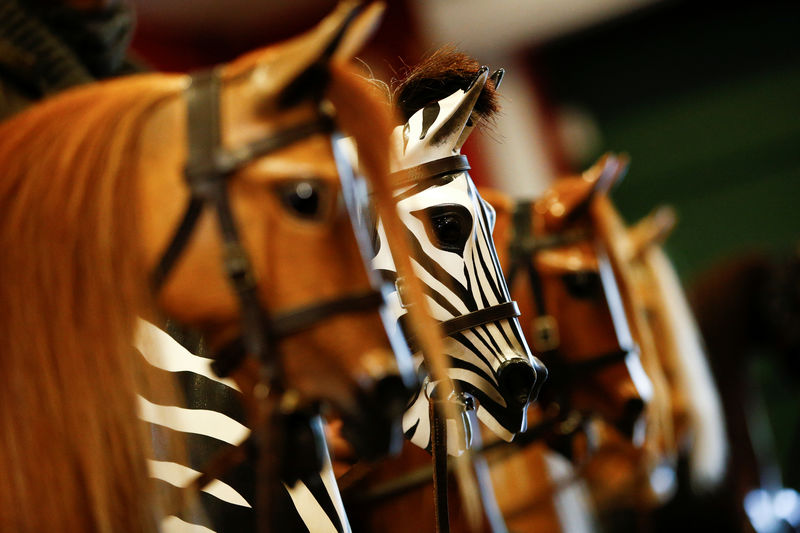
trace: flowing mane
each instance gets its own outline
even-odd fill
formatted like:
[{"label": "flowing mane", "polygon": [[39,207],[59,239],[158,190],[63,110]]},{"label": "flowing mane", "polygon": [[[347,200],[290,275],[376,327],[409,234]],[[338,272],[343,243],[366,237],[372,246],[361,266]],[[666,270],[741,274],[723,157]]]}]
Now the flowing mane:
[{"label": "flowing mane", "polygon": [[[407,71],[394,88],[393,99],[404,120],[408,120],[415,112],[429,104],[440,100],[460,89],[465,90],[474,79],[481,66],[477,60],[451,47],[442,47],[415,66]],[[472,111],[482,120],[489,120],[497,114],[500,108],[494,82],[489,80]]]},{"label": "flowing mane", "polygon": [[134,176],[138,173],[137,144],[141,128],[158,104],[178,96],[184,84],[180,76],[148,75],[89,86],[64,93],[0,125],[0,243],[6,252],[0,257],[0,337],[3,341],[0,377],[0,466],[5,480],[0,485],[0,522],[11,531],[155,531],[156,519],[148,487],[143,426],[137,422],[135,395],[141,376],[137,358],[130,353],[135,316],[146,308],[147,280],[132,246],[137,240],[137,211]]}]

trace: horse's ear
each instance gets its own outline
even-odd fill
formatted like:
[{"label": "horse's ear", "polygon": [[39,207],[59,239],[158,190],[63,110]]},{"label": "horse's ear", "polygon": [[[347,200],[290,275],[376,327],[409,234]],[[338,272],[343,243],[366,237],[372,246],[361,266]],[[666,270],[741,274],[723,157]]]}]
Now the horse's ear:
[{"label": "horse's ear", "polygon": [[383,2],[376,1],[365,8],[355,17],[346,29],[333,55],[334,61],[347,61],[354,57],[358,52],[370,38],[378,27],[386,7]]},{"label": "horse's ear", "polygon": [[617,155],[607,152],[593,166],[588,169],[579,177],[571,177],[558,180],[552,185],[536,203],[536,212],[544,217],[546,226],[551,230],[557,230],[563,225],[587,213],[592,200],[598,196],[607,194],[611,187],[620,181],[627,171],[630,159],[625,155]]},{"label": "horse's ear", "polygon": [[677,222],[677,216],[675,210],[670,206],[660,206],[630,228],[628,232],[631,244],[631,252],[632,258],[641,257],[643,253],[652,247],[663,243],[672,232]]},{"label": "horse's ear", "polygon": [[342,2],[312,29],[275,47],[253,52],[242,57],[227,67],[229,75],[234,76],[243,71],[253,71],[252,83],[261,95],[274,95],[279,106],[289,106],[308,97],[309,93],[322,92],[326,85],[328,65],[332,62],[346,62],[354,55],[372,34],[384,10],[384,4],[378,1],[365,8],[360,2],[347,0]]},{"label": "horse's ear", "polygon": [[424,107],[412,115],[402,129],[403,141],[402,164],[403,168],[417,165],[439,157],[444,157],[457,154],[466,139],[465,130],[469,130],[473,125],[472,112],[489,78],[488,68],[484,66],[479,69],[469,86],[464,90],[459,90],[447,97]]},{"label": "horse's ear", "polygon": [[626,154],[615,154],[610,152],[605,154],[591,167],[585,171],[582,175],[583,180],[592,183],[591,196],[599,194],[605,194],[622,180],[626,174],[629,166],[630,160]]}]

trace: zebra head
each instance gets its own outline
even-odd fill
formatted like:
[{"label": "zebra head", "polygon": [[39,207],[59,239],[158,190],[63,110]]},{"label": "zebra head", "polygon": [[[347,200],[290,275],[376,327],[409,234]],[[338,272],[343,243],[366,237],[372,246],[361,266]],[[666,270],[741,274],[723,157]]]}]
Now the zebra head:
[{"label": "zebra head", "polygon": [[[399,182],[396,192],[399,213],[413,248],[413,265],[426,290],[427,299],[435,318],[442,323],[446,335],[445,348],[450,362],[449,375],[462,391],[478,402],[477,415],[494,433],[507,441],[526,428],[526,405],[535,397],[546,375],[545,367],[532,356],[524,338],[497,256],[492,236],[495,217],[494,209],[481,198],[467,171],[469,167],[459,151],[474,125],[473,107],[490,78],[497,86],[502,75],[502,70],[490,76],[483,66],[469,85],[419,110],[393,133],[394,163]],[[417,352],[416,359],[423,385],[411,401],[403,420],[404,433],[413,443],[426,448],[430,446],[429,399],[436,384],[428,379],[421,357]],[[376,254],[372,264],[387,281],[394,282],[396,290],[388,297],[389,308],[402,326],[406,316],[403,279],[398,279],[391,255],[385,244],[382,225],[378,222],[375,227]],[[469,445],[470,428],[467,423],[466,438],[450,450],[454,453]],[[412,350],[416,350],[408,328],[403,328]]]}]

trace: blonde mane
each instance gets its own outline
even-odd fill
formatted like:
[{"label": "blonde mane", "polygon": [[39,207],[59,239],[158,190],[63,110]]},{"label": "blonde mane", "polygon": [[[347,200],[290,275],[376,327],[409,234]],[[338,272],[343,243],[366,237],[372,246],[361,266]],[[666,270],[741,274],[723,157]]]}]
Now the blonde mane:
[{"label": "blonde mane", "polygon": [[148,305],[146,279],[132,244],[137,242],[135,176],[138,171],[137,144],[142,126],[158,104],[179,95],[184,83],[182,77],[149,75],[70,90],[0,125],[0,218],[0,245],[5,251],[0,258],[0,334],[4,347],[0,363],[0,467],[5,481],[0,484],[0,522],[10,531],[126,532],[155,530],[157,523],[147,476],[144,426],[138,422],[135,397],[142,374],[130,347],[136,315]]},{"label": "blonde mane", "polygon": [[720,483],[725,474],[728,455],[725,421],[721,400],[708,365],[702,340],[675,269],[660,246],[655,246],[645,251],[643,260],[658,293],[656,297],[658,318],[664,322],[668,339],[664,339],[664,353],[674,371],[677,386],[686,396],[691,435],[689,454],[691,481],[696,490],[707,490]]}]

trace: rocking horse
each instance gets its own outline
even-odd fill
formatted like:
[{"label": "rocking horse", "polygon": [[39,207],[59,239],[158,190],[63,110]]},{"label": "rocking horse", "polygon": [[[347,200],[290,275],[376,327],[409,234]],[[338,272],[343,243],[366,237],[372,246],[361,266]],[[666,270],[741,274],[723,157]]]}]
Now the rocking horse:
[{"label": "rocking horse", "polygon": [[[410,442],[433,451],[436,501],[432,506],[428,490],[421,496],[427,509],[437,507],[437,529],[445,532],[449,526],[446,494],[442,486],[447,484],[446,454],[457,455],[469,448],[476,426],[475,416],[466,413],[476,405],[475,415],[502,439],[509,440],[524,428],[527,403],[537,396],[544,368],[530,355],[518,322],[516,306],[510,298],[491,237],[495,217],[490,207],[483,201],[469,178],[467,158],[459,154],[460,148],[481,117],[490,115],[494,105],[491,87],[500,82],[502,70],[490,75],[486,67],[478,68],[431,93],[427,76],[443,66],[426,63],[415,69],[398,89],[396,100],[408,121],[394,131],[397,206],[414,248],[413,256],[435,318],[442,322],[450,364],[447,373],[464,394],[454,396],[436,380],[423,378],[423,387],[411,401],[402,423]],[[378,481],[392,478],[397,471],[431,462],[428,455],[408,444],[399,458],[357,469],[344,480],[351,495]],[[383,248],[377,245],[379,252],[371,264],[387,279],[395,282],[398,290],[389,304],[402,326],[406,310],[403,282]],[[403,526],[388,519],[392,512],[389,508],[379,509],[371,498],[367,507],[357,509],[356,528],[391,530]],[[457,420],[447,419],[446,443],[437,442],[437,414],[430,404],[440,401],[456,404],[462,414]],[[378,244],[384,240],[379,222],[376,226],[375,239]],[[397,499],[388,506],[400,510],[408,503]],[[478,505],[470,502],[463,507],[473,513]],[[445,62],[462,57],[437,56]],[[452,513],[457,523],[463,518],[460,512]],[[413,348],[415,339],[407,338]],[[456,461],[456,467],[468,464]]]},{"label": "rocking horse", "polygon": [[[169,396],[130,351],[137,315],[154,320],[162,314],[198,328],[217,357],[214,371],[232,377],[243,394],[249,424],[255,429],[259,446],[259,474],[264,484],[295,473],[282,462],[292,437],[279,431],[324,401],[340,412],[355,446],[370,454],[383,452],[391,441],[389,430],[405,397],[407,379],[400,375],[378,312],[381,298],[365,267],[350,215],[337,202],[341,165],[329,137],[337,124],[354,136],[375,192],[377,208],[393,248],[404,251],[385,179],[389,117],[369,88],[343,65],[367,34],[380,10],[344,4],[308,35],[245,56],[214,71],[196,76],[148,74],[68,91],[0,125],[1,214],[0,241],[12,252],[2,257],[0,329],[8,347],[2,361],[1,419],[4,425],[0,461],[6,481],[0,488],[0,523],[14,531],[155,531],[162,516],[174,509],[175,498],[154,494],[147,479],[147,436],[137,419],[136,394]],[[436,354],[430,348],[418,282],[404,260],[396,260],[408,287],[416,335],[437,373]],[[270,524],[275,490],[263,489],[258,497],[264,525]],[[181,457],[180,445],[159,451],[171,459]],[[369,107],[371,122],[359,119],[364,108]]]}]

